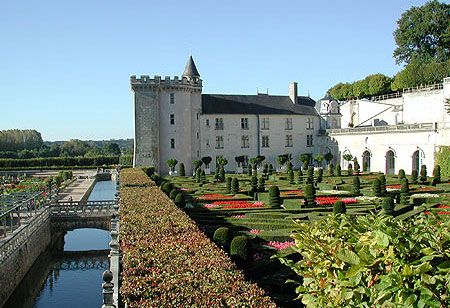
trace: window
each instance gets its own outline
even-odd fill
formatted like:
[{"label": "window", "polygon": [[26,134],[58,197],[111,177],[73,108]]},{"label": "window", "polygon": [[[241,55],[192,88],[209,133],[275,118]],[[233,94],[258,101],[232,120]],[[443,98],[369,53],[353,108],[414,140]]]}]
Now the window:
[{"label": "window", "polygon": [[293,128],[292,122],[292,118],[286,118],[286,128],[284,129],[288,130],[292,130]]},{"label": "window", "polygon": [[313,135],[307,135],[307,147],[312,147],[313,145]]},{"label": "window", "polygon": [[199,132],[197,130],[196,135],[196,139],[199,139]]},{"label": "window", "polygon": [[224,136],[216,136],[216,149],[222,149],[224,148],[223,137]]},{"label": "window", "polygon": [[170,140],[170,146],[172,149],[175,148],[175,140],[176,139],[172,138]]},{"label": "window", "polygon": [[170,124],[173,125],[175,124],[175,121],[174,114],[170,114]]},{"label": "window", "polygon": [[174,93],[170,93],[170,104],[174,104],[175,102],[175,94]]},{"label": "window", "polygon": [[249,136],[247,135],[242,135],[241,140],[241,148],[249,148]]},{"label": "window", "polygon": [[267,148],[269,147],[269,136],[265,135],[263,135],[262,138],[262,147]]},{"label": "window", "polygon": [[210,126],[209,119],[206,119],[206,126],[209,127]]},{"label": "window", "polygon": [[206,147],[210,147],[209,139],[206,139]]},{"label": "window", "polygon": [[223,130],[224,128],[223,122],[223,118],[215,118],[215,130]]},{"label": "window", "polygon": [[196,119],[199,120],[199,115],[200,114],[196,113]]},{"label": "window", "polygon": [[269,128],[269,118],[262,118],[261,129],[266,130],[270,129]]},{"label": "window", "polygon": [[248,118],[241,118],[241,129],[243,129],[248,130],[249,128],[248,122]]},{"label": "window", "polygon": [[293,140],[292,135],[286,135],[285,138],[286,136],[285,141],[285,146],[288,147],[293,147]]},{"label": "window", "polygon": [[307,118],[306,129],[313,129],[313,118]]}]

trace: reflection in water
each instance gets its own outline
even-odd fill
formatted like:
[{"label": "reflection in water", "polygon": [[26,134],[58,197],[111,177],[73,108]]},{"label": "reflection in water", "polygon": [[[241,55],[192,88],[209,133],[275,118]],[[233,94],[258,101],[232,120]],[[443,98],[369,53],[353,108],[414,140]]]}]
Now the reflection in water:
[{"label": "reflection in water", "polygon": [[[9,300],[4,307],[11,308],[29,307],[46,308],[78,308],[101,307],[102,303],[101,289],[102,279],[102,274],[109,266],[109,259],[108,259],[110,235],[108,231],[93,229],[77,229],[66,233],[52,234],[52,245],[35,262],[30,270],[11,296]],[[116,192],[116,182],[110,181],[99,181],[95,186],[88,201],[103,200],[113,200]]]}]

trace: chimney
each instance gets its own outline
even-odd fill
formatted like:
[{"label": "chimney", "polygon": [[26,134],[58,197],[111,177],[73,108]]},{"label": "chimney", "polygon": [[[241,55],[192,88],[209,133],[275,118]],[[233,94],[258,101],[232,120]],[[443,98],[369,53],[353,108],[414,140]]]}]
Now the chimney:
[{"label": "chimney", "polygon": [[293,104],[296,104],[297,102],[297,82],[291,82],[289,85],[289,96]]}]

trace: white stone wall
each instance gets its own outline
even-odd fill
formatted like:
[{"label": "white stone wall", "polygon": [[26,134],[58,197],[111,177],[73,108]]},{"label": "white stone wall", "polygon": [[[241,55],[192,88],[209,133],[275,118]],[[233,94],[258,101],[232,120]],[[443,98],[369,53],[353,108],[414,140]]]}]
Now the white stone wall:
[{"label": "white stone wall", "polygon": [[434,166],[434,158],[439,140],[439,134],[433,130],[423,131],[406,130],[402,132],[369,133],[335,134],[331,134],[330,137],[335,139],[339,146],[340,165],[344,168],[348,167],[342,157],[343,153],[348,151],[352,155],[357,158],[362,170],[362,158],[364,151],[368,150],[371,154],[371,166],[370,171],[386,173],[386,153],[391,149],[395,155],[395,174],[400,169],[404,169],[407,174],[411,173],[413,164],[412,157],[414,152],[418,150],[421,152],[421,156],[420,165],[425,164],[430,173]]},{"label": "white stone wall", "polygon": [[341,123],[343,128],[349,127],[348,124],[352,122],[352,115],[354,112],[353,121],[354,126],[361,125],[367,126],[368,125],[375,125],[375,119],[381,120],[387,123],[386,125],[394,125],[402,122],[403,120],[401,111],[394,106],[402,106],[402,98],[396,98],[382,101],[380,102],[375,102],[364,100],[349,101],[341,105],[340,109],[342,116]]},{"label": "white stone wall", "polygon": [[444,101],[444,95],[443,90],[430,90],[426,91],[423,91],[411,93],[407,93],[403,94],[403,107],[404,119],[405,123],[420,123],[439,122],[443,122],[445,118],[446,113]]},{"label": "white stone wall", "polygon": [[[278,155],[287,153],[292,154],[294,164],[298,166],[298,158],[300,154],[307,153],[318,154],[321,143],[318,134],[320,124],[318,116],[295,115],[261,115],[229,114],[209,114],[201,116],[200,126],[201,144],[201,156],[211,156],[213,161],[210,167],[215,168],[215,157],[221,155],[228,159],[227,171],[235,171],[238,164],[234,161],[236,156],[247,155],[249,159],[258,155],[262,155],[266,157],[266,161],[275,165],[276,159]],[[241,135],[249,135],[249,148],[241,148]],[[223,118],[224,130],[215,130],[215,118]],[[216,136],[223,136],[224,144],[224,149],[216,149]],[[249,122],[249,130],[241,129],[241,118],[248,118]],[[269,148],[262,147],[262,138],[263,134],[269,136]],[[292,135],[293,147],[286,147],[286,135]],[[313,135],[313,146],[308,148],[306,139],[308,134]],[[292,118],[292,130],[286,130],[286,118]],[[269,118],[269,129],[262,129],[263,118]],[[307,118],[313,118],[313,129],[306,129],[307,125]],[[206,120],[209,120],[209,127],[206,126]],[[258,128],[258,116],[259,118],[259,131]]]}]

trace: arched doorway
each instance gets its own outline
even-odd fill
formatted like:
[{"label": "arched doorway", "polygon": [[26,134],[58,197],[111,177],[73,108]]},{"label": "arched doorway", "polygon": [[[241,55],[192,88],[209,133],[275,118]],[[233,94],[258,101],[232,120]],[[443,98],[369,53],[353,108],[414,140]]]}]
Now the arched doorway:
[{"label": "arched doorway", "polygon": [[420,168],[420,167],[422,164],[423,159],[425,156],[422,150],[420,149],[419,149],[415,151],[412,156],[412,170],[415,170],[419,172]]},{"label": "arched doorway", "polygon": [[366,150],[363,152],[362,159],[363,172],[370,172],[371,160],[371,153],[367,150]]},{"label": "arched doorway", "polygon": [[386,154],[386,174],[395,174],[395,154],[392,150],[388,150]]}]

